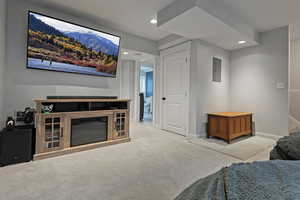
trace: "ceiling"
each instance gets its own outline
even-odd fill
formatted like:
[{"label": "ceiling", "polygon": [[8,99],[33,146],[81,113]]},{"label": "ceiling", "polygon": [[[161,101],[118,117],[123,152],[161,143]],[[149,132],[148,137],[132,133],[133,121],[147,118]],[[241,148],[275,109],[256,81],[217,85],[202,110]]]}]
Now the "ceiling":
[{"label": "ceiling", "polygon": [[73,13],[75,12],[80,15],[88,15],[97,19],[102,22],[104,22],[114,29],[119,30],[153,40],[159,40],[169,35],[169,33],[158,29],[155,25],[149,23],[152,18],[155,17],[157,12],[168,5],[175,0],[83,0],[38,0],[31,0],[32,2],[36,2],[52,8],[59,8]]},{"label": "ceiling", "polygon": [[[207,12],[195,5],[195,6],[191,8],[186,10],[182,13],[176,13],[176,10],[170,10],[167,12],[171,17],[166,20],[165,21],[161,20],[161,13],[158,14],[159,27],[170,32],[180,35],[185,36],[185,38],[194,39],[200,39],[208,42],[222,48],[227,50],[231,50],[254,46],[258,44],[254,37],[247,36],[246,34],[239,30],[227,24],[219,18],[213,16]],[[195,23],[186,23],[189,21],[194,21],[194,19],[198,19],[196,26]],[[243,44],[239,44],[238,41],[248,41]],[[164,10],[160,12],[162,12],[165,16],[167,18]],[[176,4],[174,7],[178,7]]]},{"label": "ceiling", "polygon": [[247,22],[253,26],[259,31],[261,32],[284,26],[290,24],[291,26],[291,35],[292,39],[300,39],[300,10],[299,12],[300,4],[300,0],[222,0],[231,7],[243,17]]},{"label": "ceiling", "polygon": [[[47,5],[48,7],[59,8],[83,15],[89,15],[105,22],[113,28],[154,40],[159,40],[170,34],[168,32],[158,29],[156,26],[149,23],[150,19],[154,17],[157,12],[171,3],[175,0],[83,0],[31,0],[32,1],[41,3]],[[264,31],[290,24],[291,24],[292,36],[293,39],[300,39],[300,11],[299,13],[300,4],[300,0],[222,0],[231,7],[248,23],[255,27],[259,31]]]}]

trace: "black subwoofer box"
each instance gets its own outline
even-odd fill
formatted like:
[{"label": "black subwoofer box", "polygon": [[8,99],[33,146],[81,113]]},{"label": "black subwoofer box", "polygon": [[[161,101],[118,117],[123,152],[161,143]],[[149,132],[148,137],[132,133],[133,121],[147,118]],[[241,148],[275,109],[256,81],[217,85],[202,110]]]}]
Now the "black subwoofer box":
[{"label": "black subwoofer box", "polygon": [[31,161],[33,157],[34,145],[34,130],[33,126],[25,126],[23,127],[15,128],[11,130],[5,129],[3,129],[0,133],[0,166],[5,166],[7,165]]}]

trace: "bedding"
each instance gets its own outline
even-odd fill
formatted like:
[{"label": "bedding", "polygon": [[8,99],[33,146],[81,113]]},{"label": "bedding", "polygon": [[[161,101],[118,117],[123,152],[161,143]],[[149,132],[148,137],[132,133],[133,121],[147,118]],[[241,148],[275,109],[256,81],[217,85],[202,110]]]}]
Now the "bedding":
[{"label": "bedding", "polygon": [[300,160],[300,133],[293,133],[292,135],[284,137],[278,140],[277,144],[271,152],[270,155],[270,160]]},{"label": "bedding", "polygon": [[300,161],[288,161],[276,160],[274,161],[234,164],[230,167],[222,169],[214,174],[200,180],[195,183],[182,192],[175,200],[295,200],[300,199]]}]

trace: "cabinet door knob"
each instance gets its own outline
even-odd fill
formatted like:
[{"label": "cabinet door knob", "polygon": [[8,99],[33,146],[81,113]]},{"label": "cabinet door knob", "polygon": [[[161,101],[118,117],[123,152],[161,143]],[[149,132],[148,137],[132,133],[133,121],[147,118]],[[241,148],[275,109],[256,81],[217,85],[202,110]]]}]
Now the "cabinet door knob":
[{"label": "cabinet door knob", "polygon": [[166,99],[166,97],[163,97],[162,100],[165,101]]}]

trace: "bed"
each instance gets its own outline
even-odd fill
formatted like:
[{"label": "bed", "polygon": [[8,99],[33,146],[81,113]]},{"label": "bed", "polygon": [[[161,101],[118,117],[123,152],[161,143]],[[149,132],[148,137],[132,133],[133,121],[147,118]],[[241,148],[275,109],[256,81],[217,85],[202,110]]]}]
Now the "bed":
[{"label": "bed", "polygon": [[270,154],[270,160],[300,160],[300,133],[294,133],[289,136],[284,137],[278,140],[276,145]]},{"label": "bed", "polygon": [[295,200],[300,199],[300,161],[289,161],[275,160],[273,161],[235,164],[230,167],[224,168],[214,174],[200,180],[193,184],[181,193],[175,200]]}]

